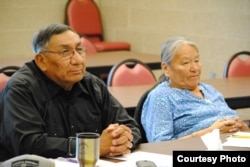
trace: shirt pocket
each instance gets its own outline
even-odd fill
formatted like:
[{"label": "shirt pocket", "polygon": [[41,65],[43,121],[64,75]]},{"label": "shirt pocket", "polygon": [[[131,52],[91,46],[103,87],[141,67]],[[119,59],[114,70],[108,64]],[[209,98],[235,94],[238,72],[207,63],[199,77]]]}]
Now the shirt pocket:
[{"label": "shirt pocket", "polygon": [[48,136],[51,137],[65,137],[66,136],[65,131],[60,125],[50,125],[52,126],[48,126],[45,130],[47,134],[48,132]]},{"label": "shirt pocket", "polygon": [[102,124],[102,122],[101,118],[98,117],[98,118],[93,119],[89,120],[85,127],[85,131],[88,132],[92,132],[101,134],[101,133],[103,129]]}]

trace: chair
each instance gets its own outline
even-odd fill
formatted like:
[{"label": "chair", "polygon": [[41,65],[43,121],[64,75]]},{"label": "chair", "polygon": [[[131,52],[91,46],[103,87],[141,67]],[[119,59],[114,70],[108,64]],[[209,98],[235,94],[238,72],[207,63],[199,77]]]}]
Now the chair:
[{"label": "chair", "polygon": [[148,93],[152,90],[150,89],[144,93],[140,98],[137,105],[136,110],[135,108],[134,118],[137,122],[139,124],[139,128],[141,133],[141,143],[147,143],[148,141],[146,135],[146,134],[143,127],[141,123],[141,117],[142,109],[144,102],[146,99],[148,95]]},{"label": "chair", "polygon": [[0,91],[1,91],[8,81],[11,75],[12,75],[21,67],[17,66],[8,66],[0,68]]},{"label": "chair", "polygon": [[4,74],[5,73],[0,73],[0,91],[1,91],[8,81],[10,77]]},{"label": "chair", "polygon": [[100,12],[97,5],[96,4],[93,0],[69,0],[66,6],[66,11],[65,22],[70,26],[75,29],[75,31],[79,33],[79,35],[87,37],[89,40],[93,42],[98,52],[99,51],[105,51],[124,50],[130,50],[130,44],[126,42],[117,42],[105,41],[104,39],[102,25],[101,17]]},{"label": "chair", "polygon": [[250,52],[248,51],[243,51],[235,54],[230,58],[226,65],[224,69],[223,77],[225,78],[232,77],[237,77],[250,76]]},{"label": "chair", "polygon": [[[235,77],[239,77],[250,76],[250,52],[248,51],[241,51],[243,52],[238,52],[231,57],[227,63],[224,70],[223,76],[224,78]],[[250,120],[247,119],[245,120],[242,121],[245,122],[250,128]]]},{"label": "chair", "polygon": [[155,76],[152,71],[146,64],[139,60],[135,59],[126,59],[120,62],[119,62],[112,67],[108,75],[107,80],[107,86],[126,86],[135,85],[152,84],[156,82],[156,80]]},{"label": "chair", "polygon": [[88,39],[82,36],[81,39],[82,44],[87,48],[87,54],[92,54],[97,52],[97,50],[94,44]]},{"label": "chair", "polygon": [[10,76],[14,74],[14,73],[21,67],[17,66],[12,65],[14,66],[10,65],[12,66],[7,66],[0,68],[0,73],[4,73],[5,75]]}]

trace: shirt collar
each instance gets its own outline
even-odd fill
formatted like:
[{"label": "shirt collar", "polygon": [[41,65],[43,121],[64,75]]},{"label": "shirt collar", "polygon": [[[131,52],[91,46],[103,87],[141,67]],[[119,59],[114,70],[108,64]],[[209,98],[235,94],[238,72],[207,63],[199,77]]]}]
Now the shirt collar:
[{"label": "shirt collar", "polygon": [[[63,89],[60,86],[50,79],[40,70],[36,64],[37,63],[34,63],[37,69],[40,74],[41,77],[44,81],[47,86],[48,90],[49,93],[50,91],[50,95],[52,99],[54,97]],[[86,86],[87,82],[85,82],[85,78],[83,76],[83,79],[75,84],[74,85],[71,91],[74,94],[78,95],[82,93],[88,94],[89,95],[88,89],[87,91],[85,84]]]}]

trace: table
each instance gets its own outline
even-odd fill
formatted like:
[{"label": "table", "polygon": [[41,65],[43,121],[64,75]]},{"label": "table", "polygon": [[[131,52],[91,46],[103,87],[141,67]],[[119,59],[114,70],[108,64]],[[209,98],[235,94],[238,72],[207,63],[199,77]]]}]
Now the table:
[{"label": "table", "polygon": [[134,115],[135,109],[140,98],[144,93],[145,91],[150,89],[153,85],[138,85],[136,86],[130,86],[112,87],[108,87],[109,90],[112,95],[125,107],[127,111],[130,116],[134,117]]},{"label": "table", "polygon": [[118,100],[124,107],[128,109],[130,108],[132,109],[136,107],[137,103],[142,95],[143,95],[143,93],[150,89],[153,85],[154,84],[149,84],[151,85],[145,85],[127,86],[109,86],[108,89],[113,96],[118,99]]},{"label": "table", "polygon": [[[139,145],[137,149],[134,150],[134,152],[139,151],[154,153],[162,154],[167,155],[173,155],[173,151],[203,151],[207,150],[207,148],[200,137],[191,137],[193,138],[180,139],[165,141],[160,142],[144,143]],[[250,148],[244,147],[235,147],[223,146],[224,151],[225,150],[238,151],[250,151]],[[234,133],[226,133],[224,134],[220,134],[220,136],[222,143],[224,143],[227,137]],[[116,160],[104,158],[101,159],[106,160],[113,162],[120,162],[120,160]]]},{"label": "table", "polygon": [[[106,52],[99,52],[92,54],[88,54],[86,60],[87,67],[86,68],[87,71],[97,76],[102,79],[106,82],[105,78],[106,79],[109,72],[113,66],[114,65],[119,62],[125,59],[132,58],[137,59],[145,63],[153,70],[157,69],[161,69],[160,63],[161,61],[160,55],[154,54],[141,53],[128,51],[108,51]],[[0,56],[0,67],[6,66],[9,65],[16,65],[21,66],[25,63],[35,58],[34,57],[28,56],[24,57],[10,58],[1,58]]]},{"label": "table", "polygon": [[113,51],[109,52],[98,52],[87,56],[87,71],[88,71],[93,74],[100,77],[103,74],[108,74],[111,68],[117,63],[123,60],[131,58],[137,59],[147,64],[152,70],[157,69],[161,69],[160,63],[161,61],[160,55],[154,54],[139,53],[128,51]]},{"label": "table", "polygon": [[[140,144],[138,148],[134,151],[142,151],[156,153],[164,154],[168,155],[172,155],[172,151],[185,150],[207,150],[207,148],[200,137],[193,137],[191,138],[183,139],[171,140],[167,141],[150,143],[146,143]],[[250,151],[250,148],[244,147],[238,148],[240,147],[233,147],[225,146],[222,148],[229,150],[246,150]],[[226,133],[224,134],[220,134],[221,139],[222,143],[224,143],[226,138],[233,133]]]},{"label": "table", "polygon": [[229,106],[233,109],[241,108],[245,108],[250,107],[250,77],[241,77],[237,78],[228,78],[216,79],[204,80],[204,82],[212,85],[213,86],[222,93],[225,98],[225,99]]},{"label": "table", "polygon": [[[191,137],[193,138],[181,139],[173,140],[158,142],[148,143],[140,144],[134,151],[134,152],[139,151],[154,153],[157,153],[167,155],[172,155],[173,153],[173,151],[179,151],[177,150],[184,151],[182,150],[190,151],[194,150],[195,151],[199,151],[197,150],[203,151],[207,150],[206,146],[205,145],[200,137]],[[223,149],[227,150],[236,151],[250,151],[250,148],[244,147],[238,148],[240,147],[225,147],[224,145]],[[221,140],[223,144],[225,140],[228,136],[232,134],[233,133],[227,133],[225,134],[220,134]],[[119,160],[104,158],[103,157],[100,159],[112,162],[121,162],[121,160]],[[1,161],[0,164],[1,166]]]},{"label": "table", "polygon": [[[238,78],[225,78],[217,79],[203,80],[201,81],[209,84],[213,86],[222,93],[225,98],[226,101],[230,107],[234,109],[239,108],[243,108],[250,107],[250,77],[242,77]],[[112,95],[117,98],[124,107],[128,110],[131,115],[133,115],[135,107],[136,107],[138,102],[140,98],[143,94],[145,92],[153,86],[153,85],[138,85],[136,86],[130,86],[112,87],[108,87],[109,90]]]},{"label": "table", "polygon": [[160,142],[146,143],[140,144],[136,151],[142,151],[156,153],[170,155],[172,155],[172,151],[175,150],[205,150],[207,149],[200,137],[192,137],[194,138],[181,139],[165,141]]}]

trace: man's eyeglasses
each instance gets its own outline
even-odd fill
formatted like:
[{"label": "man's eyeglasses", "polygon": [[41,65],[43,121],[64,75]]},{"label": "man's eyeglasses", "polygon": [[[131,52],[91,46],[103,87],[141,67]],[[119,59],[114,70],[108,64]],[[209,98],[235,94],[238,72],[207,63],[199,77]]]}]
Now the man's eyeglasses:
[{"label": "man's eyeglasses", "polygon": [[53,51],[47,50],[39,52],[42,53],[50,53],[57,54],[61,56],[62,56],[63,59],[71,59],[72,57],[75,53],[76,52],[81,56],[85,56],[87,51],[87,48],[85,47],[78,47],[78,48],[71,50],[73,49],[65,49],[61,51]]}]

